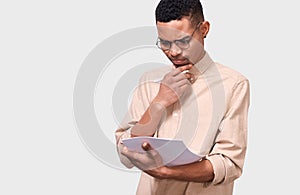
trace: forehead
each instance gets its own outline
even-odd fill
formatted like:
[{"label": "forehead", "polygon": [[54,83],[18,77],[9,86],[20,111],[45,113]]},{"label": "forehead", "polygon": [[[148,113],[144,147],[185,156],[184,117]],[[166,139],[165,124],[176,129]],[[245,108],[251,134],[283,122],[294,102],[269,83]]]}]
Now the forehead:
[{"label": "forehead", "polygon": [[157,22],[157,26],[158,36],[163,39],[169,40],[173,40],[182,38],[191,34],[193,30],[193,28],[191,22],[188,18],[184,17],[180,20],[173,20],[169,22]]}]

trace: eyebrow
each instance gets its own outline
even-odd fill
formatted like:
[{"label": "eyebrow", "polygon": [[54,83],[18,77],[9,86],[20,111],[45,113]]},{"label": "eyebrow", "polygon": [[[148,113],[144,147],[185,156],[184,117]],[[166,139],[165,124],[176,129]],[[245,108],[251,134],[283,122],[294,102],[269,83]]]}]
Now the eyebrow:
[{"label": "eyebrow", "polygon": [[186,36],[180,39],[176,39],[172,41],[166,40],[159,37],[160,40],[165,41],[171,42],[184,40],[185,39],[191,38],[191,36],[189,35]]}]

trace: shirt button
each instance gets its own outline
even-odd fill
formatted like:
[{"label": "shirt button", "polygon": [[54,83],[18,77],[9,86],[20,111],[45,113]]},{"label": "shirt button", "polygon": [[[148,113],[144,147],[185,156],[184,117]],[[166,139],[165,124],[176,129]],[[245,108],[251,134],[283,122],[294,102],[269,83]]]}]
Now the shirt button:
[{"label": "shirt button", "polygon": [[178,113],[174,112],[173,115],[174,117],[178,117],[180,115]]}]

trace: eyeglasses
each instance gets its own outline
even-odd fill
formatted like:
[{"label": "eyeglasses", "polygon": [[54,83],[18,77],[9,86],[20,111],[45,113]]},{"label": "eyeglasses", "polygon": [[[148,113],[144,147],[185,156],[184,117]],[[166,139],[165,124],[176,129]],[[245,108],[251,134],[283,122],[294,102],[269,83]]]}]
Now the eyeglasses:
[{"label": "eyeglasses", "polygon": [[191,35],[192,36],[185,37],[181,39],[172,41],[168,41],[160,38],[158,38],[156,43],[157,47],[164,51],[169,50],[171,49],[172,45],[172,43],[174,43],[181,49],[188,49],[190,46],[190,41],[191,41],[194,34],[199,27],[202,23],[201,21],[200,23],[198,23],[196,27]]}]

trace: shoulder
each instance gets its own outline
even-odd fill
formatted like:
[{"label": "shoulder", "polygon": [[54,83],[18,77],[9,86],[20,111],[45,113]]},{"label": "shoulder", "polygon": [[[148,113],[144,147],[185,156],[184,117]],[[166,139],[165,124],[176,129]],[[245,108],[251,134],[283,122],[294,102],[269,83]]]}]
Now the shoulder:
[{"label": "shoulder", "polygon": [[235,86],[241,83],[249,83],[249,80],[241,73],[236,70],[233,69],[229,67],[219,63],[215,62],[217,68],[224,82],[228,82]]}]

